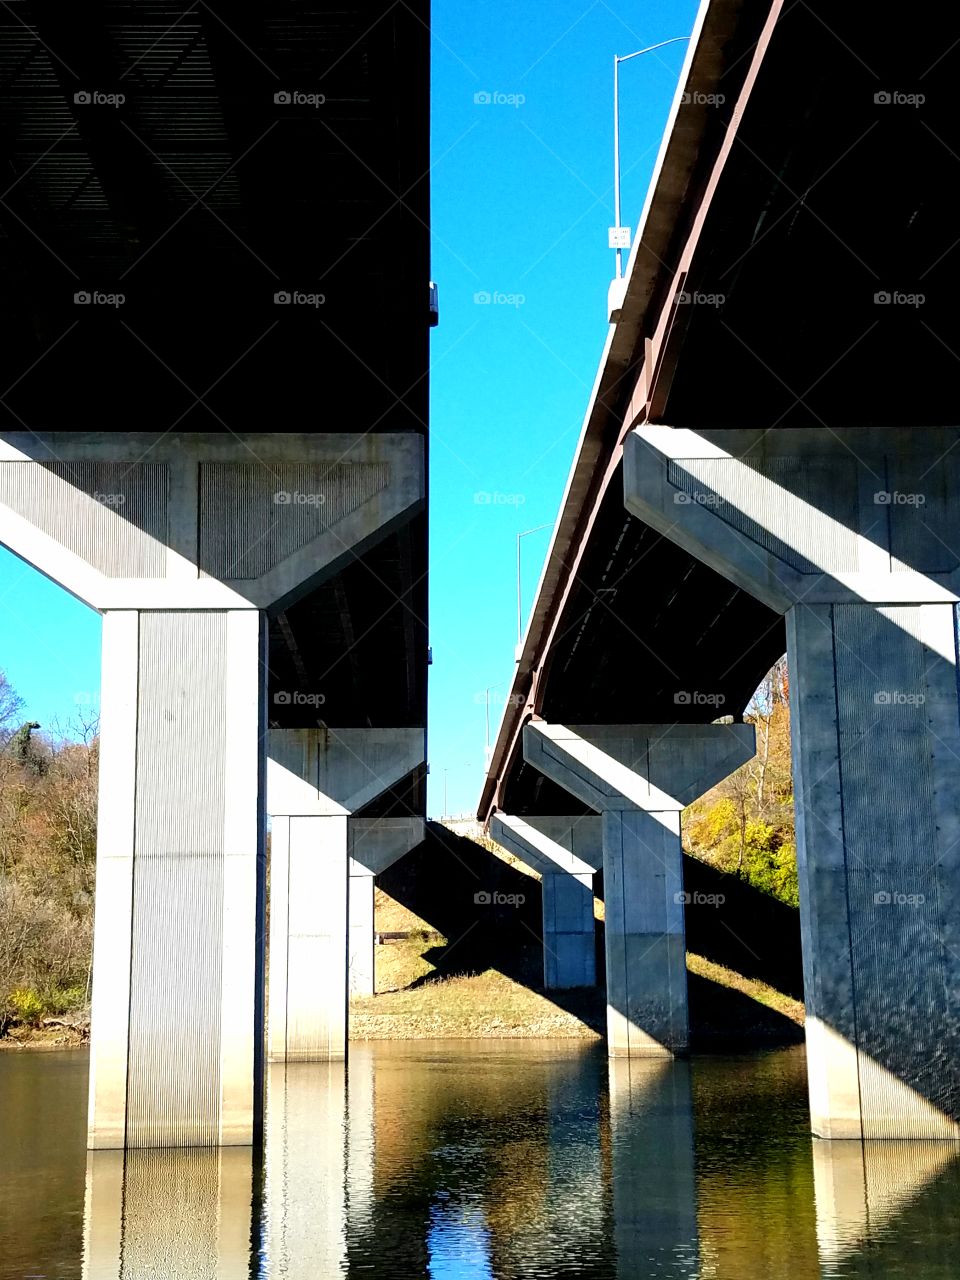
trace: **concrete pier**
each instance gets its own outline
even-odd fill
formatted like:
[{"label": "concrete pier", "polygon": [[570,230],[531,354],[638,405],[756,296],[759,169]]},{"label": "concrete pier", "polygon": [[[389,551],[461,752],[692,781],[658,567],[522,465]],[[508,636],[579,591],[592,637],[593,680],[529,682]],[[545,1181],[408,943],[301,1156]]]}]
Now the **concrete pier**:
[{"label": "concrete pier", "polygon": [[270,1061],[343,1059],[346,1055],[348,1001],[353,969],[355,990],[373,992],[373,877],[422,838],[422,819],[361,820],[350,817],[424,763],[423,729],[317,729],[269,731],[268,808],[271,818],[270,951],[268,1049]]},{"label": "concrete pier", "polygon": [[268,612],[282,610],[423,509],[423,442],[412,435],[6,432],[0,439],[0,541],[104,615],[100,787],[93,979],[89,1138],[91,1148],[248,1145],[259,1133],[262,1068],[265,763],[265,632]]},{"label": "concrete pier", "polygon": [[524,759],[601,815],[604,878],[608,1053],[612,1056],[666,1056],[687,1051],[688,1023],[680,812],[685,806],[753,756],[754,736],[751,725],[659,725],[563,726],[533,720],[523,728]]},{"label": "concrete pier", "polygon": [[499,812],[490,821],[490,835],[495,841],[541,874],[542,895],[544,989],[558,989],[596,985],[596,966],[593,876],[602,864],[600,821],[596,816],[518,818]]},{"label": "concrete pier", "polygon": [[625,453],[626,507],[786,617],[812,1126],[822,1138],[960,1138],[960,938],[954,905],[960,890],[960,808],[956,802],[960,735],[957,672],[957,602],[960,591],[960,517],[956,505],[960,432],[954,429],[687,431],[645,426],[630,434]]}]

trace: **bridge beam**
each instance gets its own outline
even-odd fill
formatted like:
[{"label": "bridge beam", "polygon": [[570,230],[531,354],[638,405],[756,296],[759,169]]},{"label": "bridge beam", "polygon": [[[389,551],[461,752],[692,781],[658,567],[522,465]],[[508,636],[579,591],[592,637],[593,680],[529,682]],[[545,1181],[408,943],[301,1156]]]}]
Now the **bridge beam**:
[{"label": "bridge beam", "polygon": [[786,616],[812,1126],[824,1138],[959,1138],[960,1101],[960,931],[954,906],[960,893],[960,808],[956,802],[960,735],[957,674],[957,603],[960,586],[960,432],[955,429],[691,431],[646,426],[631,432],[625,451],[625,496],[628,510]]},{"label": "bridge beam", "polygon": [[287,605],[420,511],[424,499],[422,442],[411,436],[235,433],[3,432],[0,436],[0,542],[103,615],[100,772],[88,1142],[92,1148],[247,1145],[258,1135],[261,1117],[263,995],[265,642],[267,612]]},{"label": "bridge beam", "polygon": [[270,730],[268,750],[268,812],[272,820],[271,850],[268,1054],[271,1061],[339,1060],[346,1057],[351,961],[357,967],[357,991],[372,987],[373,941],[373,876],[414,844],[423,836],[419,818],[395,827],[355,826],[351,815],[393,787],[424,762],[425,736],[422,728],[324,729]]},{"label": "bridge beam", "polygon": [[489,828],[492,839],[541,874],[542,889],[544,989],[559,989],[596,985],[595,933],[593,875],[602,863],[600,820],[595,816],[518,818],[500,812],[492,817]]},{"label": "bridge beam", "polygon": [[524,760],[601,814],[604,881],[608,1051],[611,1056],[668,1056],[688,1050],[688,1021],[680,813],[684,807],[750,758],[754,749],[753,728],[746,725],[671,725],[563,726],[533,720],[523,728]]}]

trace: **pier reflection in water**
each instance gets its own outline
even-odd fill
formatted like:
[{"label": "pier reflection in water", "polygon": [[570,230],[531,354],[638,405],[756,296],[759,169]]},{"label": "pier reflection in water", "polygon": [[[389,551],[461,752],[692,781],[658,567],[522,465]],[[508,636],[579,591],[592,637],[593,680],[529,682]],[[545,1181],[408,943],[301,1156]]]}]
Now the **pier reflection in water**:
[{"label": "pier reflection in water", "polygon": [[609,1065],[600,1046],[540,1042],[458,1043],[353,1045],[349,1069],[312,1064],[271,1067],[263,1157],[242,1149],[85,1154],[82,1148],[86,1062],[84,1054],[0,1055],[0,1276],[100,1280],[228,1280],[349,1277],[520,1280],[631,1280],[642,1277],[849,1279],[869,1276],[935,1280],[960,1275],[960,1154],[951,1143],[824,1143],[808,1137],[803,1052]]}]

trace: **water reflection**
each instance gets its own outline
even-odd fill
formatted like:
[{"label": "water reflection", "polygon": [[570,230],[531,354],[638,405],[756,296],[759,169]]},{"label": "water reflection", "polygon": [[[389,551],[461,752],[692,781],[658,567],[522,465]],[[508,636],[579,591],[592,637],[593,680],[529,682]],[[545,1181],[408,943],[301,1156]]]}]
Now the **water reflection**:
[{"label": "water reflection", "polygon": [[923,1276],[955,1277],[960,1267],[956,1234],[942,1242],[942,1215],[955,1216],[960,1179],[958,1144],[951,1141],[869,1141],[865,1143],[815,1140],[812,1145],[819,1253],[823,1277],[844,1277],[912,1274],[917,1248],[923,1250]]},{"label": "water reflection", "polygon": [[195,1280],[200,1276],[220,1280],[247,1280],[250,1271],[252,1156],[250,1148],[190,1148],[182,1149],[92,1152],[88,1155],[84,1236],[83,1280]]},{"label": "water reflection", "polygon": [[618,1277],[696,1277],[699,1273],[699,1256],[692,1109],[689,1064],[683,1061],[616,1058],[609,1062],[609,1111],[612,1145],[612,1198]]},{"label": "water reflection", "polygon": [[246,1149],[116,1153],[83,1151],[86,1062],[84,1055],[0,1055],[0,1277],[103,1280],[287,1280],[291,1277],[473,1280],[627,1280],[666,1276],[718,1280],[771,1277],[793,1280],[856,1280],[861,1276],[939,1280],[960,1275],[960,1151],[951,1143],[828,1143],[808,1137],[803,1050],[750,1056],[608,1064],[601,1045],[500,1042],[354,1045],[349,1065],[275,1064],[269,1075],[265,1151],[255,1159]]}]

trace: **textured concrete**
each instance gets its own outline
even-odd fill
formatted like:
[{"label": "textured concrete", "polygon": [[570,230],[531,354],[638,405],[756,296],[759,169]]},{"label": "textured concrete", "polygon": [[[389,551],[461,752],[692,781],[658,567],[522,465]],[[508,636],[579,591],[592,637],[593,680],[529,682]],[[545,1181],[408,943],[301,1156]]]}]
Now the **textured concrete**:
[{"label": "textured concrete", "polygon": [[375,875],[423,839],[422,819],[356,819],[349,816],[398,783],[424,761],[425,742],[423,729],[323,729],[271,730],[268,736],[268,811],[272,820],[271,850],[268,1051],[271,1061],[343,1059],[347,1049],[348,1000],[350,992],[372,994],[374,987],[373,887]]},{"label": "textured concrete", "polygon": [[622,1280],[643,1276],[701,1276],[693,1134],[693,1117],[689,1065],[684,1062],[629,1058],[609,1061],[610,1148],[613,1212],[613,1234],[617,1263],[616,1276]]},{"label": "textured concrete", "polygon": [[246,1144],[257,1137],[262,1054],[264,862],[264,609],[284,607],[423,508],[423,443],[413,435],[31,432],[0,435],[0,541],[104,615],[97,904],[94,950],[89,1139],[91,1147]]},{"label": "textured concrete", "polygon": [[593,875],[602,863],[602,854],[599,819],[595,816],[521,819],[498,812],[490,821],[490,835],[501,846],[518,857],[541,875],[542,889],[544,985],[546,989],[591,986],[596,984],[595,932]]},{"label": "textured concrete", "polygon": [[626,449],[625,488],[627,508],[787,616],[798,862],[800,881],[811,1115],[814,1132],[826,1138],[958,1139],[960,1115],[960,935],[955,904],[960,893],[960,808],[956,803],[960,734],[957,683],[957,594],[960,559],[960,463],[957,430],[705,432],[644,428],[632,433]]},{"label": "textured concrete", "polygon": [[424,500],[423,441],[413,434],[328,435],[204,433],[4,433],[0,437],[0,542],[95,608],[211,609],[284,606],[422,509]]},{"label": "textured concrete", "polygon": [[215,613],[145,612],[108,612],[104,619],[96,927],[94,945],[89,1141],[92,1147],[190,1146],[249,1143],[253,1137],[258,879],[260,855],[262,625],[257,611]]},{"label": "textured concrete", "polygon": [[523,739],[524,758],[569,793],[601,813],[604,878],[608,1053],[612,1056],[667,1056],[687,1050],[688,1028],[680,810],[753,756],[754,732],[750,725],[676,725],[564,726],[535,721],[525,725]]}]

